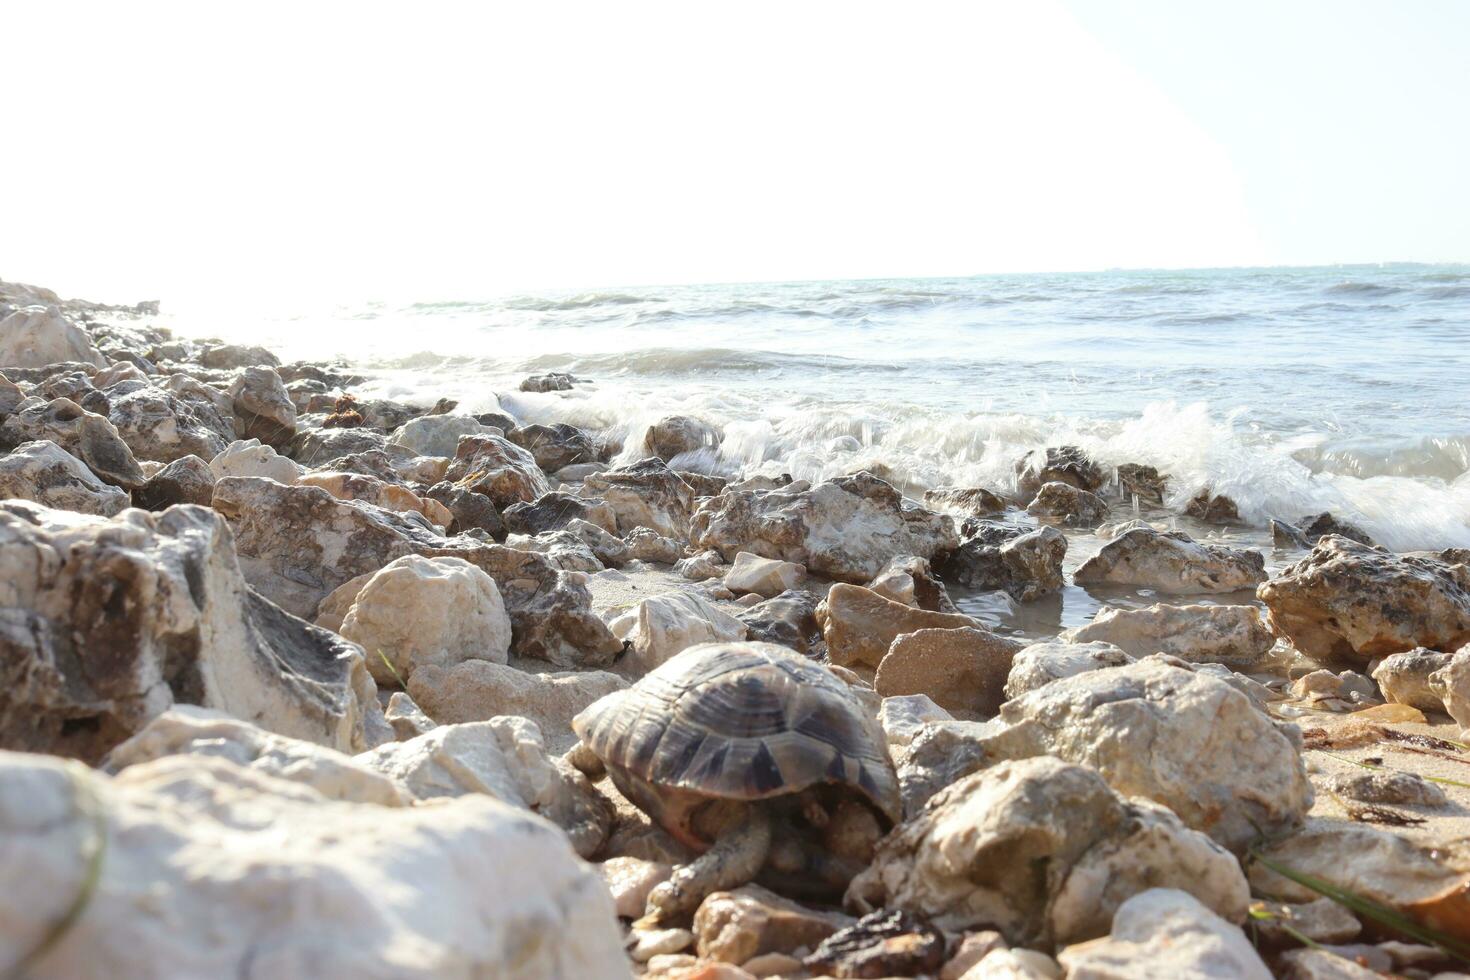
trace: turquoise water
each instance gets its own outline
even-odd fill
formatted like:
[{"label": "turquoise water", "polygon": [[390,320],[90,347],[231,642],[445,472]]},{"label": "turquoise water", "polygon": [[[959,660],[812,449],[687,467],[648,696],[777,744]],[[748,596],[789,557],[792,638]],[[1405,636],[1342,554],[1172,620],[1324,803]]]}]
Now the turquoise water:
[{"label": "turquoise water", "polygon": [[[723,473],[781,472],[813,479],[879,463],[910,491],[947,484],[1005,485],[1014,459],[1028,448],[1063,442],[1079,443],[1107,462],[1143,461],[1171,474],[1176,503],[1205,485],[1234,497],[1251,526],[1330,508],[1397,549],[1470,546],[1470,405],[1470,266],[1403,266],[986,276],[975,278],[629,288],[397,306],[367,304],[313,313],[286,309],[265,320],[174,319],[178,329],[247,338],[301,357],[341,357],[374,373],[368,392],[403,398],[457,397],[472,411],[501,407],[531,421],[563,421],[612,430],[635,444],[646,424],[670,412],[698,415],[725,428],[725,444],[700,465]],[[592,381],[569,394],[526,395],[514,389],[526,372],[569,370]]]}]

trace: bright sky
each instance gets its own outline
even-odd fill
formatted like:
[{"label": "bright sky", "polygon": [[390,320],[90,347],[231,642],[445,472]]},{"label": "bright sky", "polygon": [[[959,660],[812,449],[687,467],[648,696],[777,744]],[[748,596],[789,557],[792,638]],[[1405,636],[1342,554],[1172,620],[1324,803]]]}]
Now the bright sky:
[{"label": "bright sky", "polygon": [[482,298],[509,290],[682,282],[938,275],[1102,268],[1470,259],[1470,4],[1456,0],[1238,0],[1227,5],[1150,0],[731,3],[135,3],[35,1],[7,5],[0,73],[8,138],[0,157],[0,275],[98,299],[205,297],[235,301]]}]

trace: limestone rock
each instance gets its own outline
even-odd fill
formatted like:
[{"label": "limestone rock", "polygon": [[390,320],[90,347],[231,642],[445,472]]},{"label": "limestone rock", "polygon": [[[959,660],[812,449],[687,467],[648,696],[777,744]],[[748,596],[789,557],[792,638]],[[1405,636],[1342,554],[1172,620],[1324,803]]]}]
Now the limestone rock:
[{"label": "limestone rock", "polygon": [[445,529],[453,522],[453,513],[438,501],[421,497],[403,486],[387,482],[370,475],[349,472],[315,471],[304,474],[295,482],[299,485],[320,487],[340,500],[359,500],[381,508],[403,514],[419,514],[430,524]]},{"label": "limestone rock", "polygon": [[572,425],[559,423],[552,425],[533,424],[520,427],[506,434],[510,440],[530,452],[542,470],[549,473],[560,470],[569,465],[598,462],[598,446],[587,432]]},{"label": "limestone rock", "polygon": [[1455,653],[1447,664],[1430,675],[1429,680],[1430,689],[1443,703],[1445,711],[1463,728],[1470,728],[1470,645]]},{"label": "limestone rock", "polygon": [[646,434],[643,446],[645,452],[666,462],[670,462],[680,456],[706,448],[718,447],[722,437],[718,429],[700,420],[685,416],[668,416],[650,426]]},{"label": "limestone rock", "polygon": [[0,318],[0,367],[41,368],[62,362],[78,362],[106,368],[108,362],[99,352],[86,332],[71,322],[54,306],[25,306]]},{"label": "limestone rock", "polygon": [[1281,956],[1280,963],[1283,969],[1279,975],[1288,980],[1377,980],[1385,974],[1363,965],[1355,959],[1327,948],[1305,948],[1288,951]]},{"label": "limestone rock", "polygon": [[708,550],[686,557],[675,563],[674,572],[691,581],[702,582],[723,578],[727,567],[718,551]]},{"label": "limestone rock", "polygon": [[549,751],[562,753],[579,742],[571,729],[571,719],[602,696],[627,687],[627,682],[613,673],[598,671],[535,674],[485,660],[469,660],[449,669],[433,666],[420,667],[408,681],[408,692],[425,713],[442,725],[485,720],[500,715],[516,715],[531,719],[538,724]]},{"label": "limestone rock", "polygon": [[450,414],[421,416],[404,422],[393,431],[389,439],[389,444],[401,446],[421,456],[455,457],[460,437],[487,434],[488,426],[483,425],[472,416]]},{"label": "limestone rock", "polygon": [[1058,481],[1045,484],[1039,488],[1036,496],[1026,508],[1027,513],[1046,523],[1078,528],[1095,528],[1107,518],[1108,505],[1102,498],[1091,492],[1079,489],[1067,483]]},{"label": "limestone rock", "polygon": [[626,542],[612,534],[603,526],[578,519],[570,520],[564,529],[565,533],[574,536],[588,548],[600,563],[609,568],[619,568],[626,564],[630,557],[630,549]]},{"label": "limestone rock", "polygon": [[1444,711],[1443,701],[1431,688],[1430,676],[1449,663],[1453,654],[1419,648],[1410,651],[1394,654],[1384,658],[1371,673],[1387,702],[1410,705],[1423,711]]},{"label": "limestone rock", "polygon": [[214,343],[210,343],[200,352],[199,361],[204,367],[225,370],[229,370],[257,366],[276,367],[280,365],[279,359],[270,351],[260,346]]},{"label": "limestone rock", "polygon": [[148,478],[148,482],[133,494],[134,503],[138,506],[153,511],[162,511],[175,504],[194,504],[206,506],[211,505],[215,477],[208,464],[202,458],[190,455],[173,461]]},{"label": "limestone rock", "polygon": [[1003,512],[1007,506],[1006,501],[999,495],[987,489],[978,487],[965,488],[951,487],[927,491],[924,495],[924,503],[933,509],[946,509],[959,512],[967,516],[980,517]]},{"label": "limestone rock", "polygon": [[565,571],[583,572],[591,574],[605,570],[605,566],[580,537],[568,531],[560,530],[533,537],[514,533],[506,539],[507,547],[543,554],[553,566]]},{"label": "limestone rock", "polygon": [[687,592],[671,592],[645,599],[613,624],[613,631],[631,644],[630,661],[643,671],[652,670],[683,650],[699,644],[744,640],[747,633],[744,623],[725,613],[706,600]]},{"label": "limestone rock", "polygon": [[236,435],[241,439],[258,438],[265,444],[280,448],[289,444],[296,433],[297,420],[295,407],[279,375],[270,367],[254,366],[243,369],[228,390],[232,400]]},{"label": "limestone rock", "polygon": [[179,398],[145,384],[138,384],[135,390],[116,394],[110,388],[106,415],[136,458],[167,463],[191,455],[210,460],[225,448],[233,437],[231,425],[210,403]]},{"label": "limestone rock", "polygon": [[1125,499],[1136,498],[1141,501],[1162,507],[1169,477],[1160,474],[1155,467],[1131,463],[1118,465],[1116,472],[1118,486]]},{"label": "limestone rock", "polygon": [[435,724],[404,691],[392,692],[384,709],[384,719],[392,729],[397,740],[404,741],[426,733],[434,728]]},{"label": "limestone rock", "polygon": [[917,694],[927,694],[940,707],[954,713],[985,718],[993,716],[1005,699],[1004,689],[1013,658],[1023,644],[999,636],[987,630],[963,627],[955,629],[924,629],[896,636],[879,665],[874,683],[876,691],[885,698]]},{"label": "limestone rock", "polygon": [[571,390],[576,379],[570,374],[562,372],[550,372],[545,374],[529,376],[521,381],[518,389],[523,392],[535,392],[540,393],[558,391]]},{"label": "limestone rock", "polygon": [[911,555],[930,559],[959,545],[952,518],[906,504],[896,488],[867,472],[822,483],[808,490],[730,491],[701,504],[690,526],[690,541],[697,548],[715,548],[731,561],[741,551],[804,565],[809,571],[848,583],[870,582],[896,555]]},{"label": "limestone rock", "polygon": [[116,487],[99,480],[83,462],[51,441],[34,441],[21,444],[8,454],[0,457],[0,498],[29,500],[47,507],[100,516],[113,516],[130,505],[129,495]]},{"label": "limestone rock", "polygon": [[997,543],[984,537],[975,537],[963,542],[938,568],[944,577],[962,586],[979,591],[1004,590],[1018,601],[1030,602],[1060,591],[1064,583],[1062,565],[1067,549],[1066,537],[1055,528],[1047,526],[1030,532],[1007,537]]},{"label": "limestone rock", "polygon": [[883,697],[878,714],[878,721],[884,732],[891,757],[896,756],[899,751],[911,744],[930,722],[952,720],[952,715],[933,701],[927,694]]},{"label": "limestone rock", "polygon": [[1428,556],[1397,555],[1341,537],[1329,536],[1319,541],[1310,554],[1258,588],[1258,597],[1267,605],[1269,626],[1308,657],[1359,662],[1420,647],[1450,651],[1470,641],[1470,571],[1462,564],[1451,564]]},{"label": "limestone rock", "polygon": [[408,806],[415,798],[408,788],[352,756],[308,741],[280,736],[218,711],[178,704],[152,720],[137,733],[111,750],[102,765],[110,773],[172,755],[193,755],[224,759],[238,766],[311,787],[327,799],[385,806]]},{"label": "limestone rock", "polygon": [[73,401],[62,398],[47,402],[37,401],[18,409],[0,422],[0,448],[10,448],[32,441],[51,441],[80,460],[101,480],[130,491],[142,487],[147,478],[131,451],[111,422],[101,416],[87,411]]},{"label": "limestone rock", "polygon": [[1060,482],[1088,492],[1096,492],[1106,480],[1106,474],[1100,466],[1076,446],[1063,446],[1031,451],[1015,463],[1018,496],[1028,503],[1046,483]]},{"label": "limestone rock", "polygon": [[826,599],[816,611],[817,620],[821,624],[832,663],[842,666],[858,663],[877,668],[898,635],[925,629],[954,629],[967,627],[989,632],[981,623],[963,615],[932,612],[915,608],[887,599],[868,589],[853,585],[839,584],[831,588]]},{"label": "limestone rock", "polygon": [[1362,925],[1354,914],[1332,899],[1324,897],[1302,903],[1253,903],[1252,926],[1261,936],[1264,945],[1279,946],[1297,946],[1300,941],[1292,932],[1318,943],[1343,943],[1354,939],[1362,931]]},{"label": "limestone rock", "polygon": [[109,521],[10,500],[0,507],[0,746],[79,757],[92,762],[176,702],[214,707],[277,733],[349,751],[365,749],[380,736],[381,716],[359,648],[296,619],[246,588],[227,524],[214,511],[192,506],[176,507],[158,515],[132,509]]},{"label": "limestone rock", "polygon": [[661,535],[683,540],[689,533],[690,517],[694,507],[694,490],[658,458],[648,458],[628,466],[589,475],[584,482],[584,493],[603,498],[613,511],[617,531],[625,536],[635,528],[646,527]]},{"label": "limestone rock", "polygon": [[640,919],[645,913],[648,894],[658,885],[672,876],[673,867],[669,864],[632,857],[616,856],[601,862],[596,867],[613,898],[616,911],[621,919]]},{"label": "limestone rock", "polygon": [[311,465],[349,455],[384,449],[386,445],[386,437],[375,431],[359,427],[340,428],[299,429],[286,450],[287,454],[295,460]]},{"label": "limestone rock", "polygon": [[445,538],[396,514],[358,502],[340,501],[319,488],[287,486],[259,478],[226,478],[216,484],[213,506],[230,520],[241,557],[241,568],[253,586],[288,609],[310,617],[330,592],[356,576],[374,571],[405,555],[464,558],[494,578],[513,626],[513,649],[522,655],[546,660],[561,666],[606,664],[622,647],[590,609],[591,597],[583,580],[553,568],[543,557],[464,537]]},{"label": "limestone rock", "polygon": [[257,439],[232,441],[225,449],[210,460],[209,466],[216,480],[232,477],[261,477],[271,479],[283,484],[293,484],[305,472],[303,466],[291,459],[278,455],[273,447],[263,444]]},{"label": "limestone rock", "polygon": [[1078,584],[1124,585],[1154,589],[1165,594],[1197,594],[1224,593],[1253,588],[1265,580],[1264,559],[1260,552],[1198,543],[1181,533],[1160,533],[1150,528],[1135,528],[1110,541],[1094,556],[1077,569],[1073,580]]},{"label": "limestone rock", "polygon": [[126,976],[349,976],[366,980],[503,975],[509,963],[522,975],[559,980],[627,976],[611,901],[598,876],[576,857],[561,831],[538,817],[478,794],[429,806],[395,808],[330,801],[311,789],[217,759],[167,758],[129,768],[111,780],[40,756],[0,755],[0,865],[27,887],[0,895],[0,956],[8,966],[36,947],[75,901],[101,826],[107,831],[106,854],[86,909],[53,948],[24,972],[36,980],[106,980]]},{"label": "limestone rock", "polygon": [[487,496],[500,511],[521,501],[533,501],[551,490],[548,481],[530,453],[500,436],[482,434],[461,437],[445,479]]},{"label": "limestone rock", "polygon": [[968,777],[940,792],[922,812],[904,822],[879,844],[872,866],[852,881],[846,903],[855,909],[896,908],[931,917],[941,929],[960,930],[982,925],[998,929],[1011,943],[1024,945],[1076,942],[1105,933],[1111,913],[1132,896],[1162,883],[1185,890],[1233,921],[1244,920],[1250,891],[1233,855],[1202,834],[1187,828],[1164,807],[1122,798],[1092,769],[1044,756],[1000,765]]},{"label": "limestone rock", "polygon": [[583,498],[559,491],[551,491],[540,496],[534,502],[524,501],[513,504],[505,509],[501,516],[508,531],[515,534],[537,535],[565,528],[574,521],[587,522],[610,532],[615,532],[618,526],[613,508],[603,501]]},{"label": "limestone rock", "polygon": [[815,946],[834,933],[852,924],[853,918],[834,912],[821,912],[809,909],[757,885],[747,885],[731,891],[720,891],[709,894],[696,912],[693,925],[698,955],[704,958],[741,965],[756,956],[770,952],[788,953]]},{"label": "limestone rock", "polygon": [[1110,936],[1064,949],[1058,956],[1069,980],[1153,980],[1160,977],[1188,977],[1203,980],[1271,980],[1272,975],[1241,929],[1219,917],[1186,892],[1172,888],[1155,888],[1133,897],[1116,909]]},{"label": "limestone rock", "polygon": [[748,640],[775,643],[806,654],[822,641],[822,630],[815,614],[822,600],[816,593],[800,590],[788,590],[775,597],[755,604],[736,614],[736,618],[746,625]]},{"label": "limestone rock", "polygon": [[624,539],[628,547],[628,555],[631,560],[673,565],[683,557],[683,547],[677,540],[661,535],[647,527],[636,527],[625,533]]},{"label": "limestone rock", "polygon": [[451,535],[460,534],[475,530],[483,531],[494,540],[503,542],[507,536],[507,530],[500,514],[488,497],[443,480],[430,486],[423,496],[441,503],[449,510],[452,519],[446,530]]},{"label": "limestone rock", "polygon": [[766,598],[772,598],[796,586],[805,575],[805,568],[799,564],[764,558],[748,552],[738,552],[723,579],[724,586],[737,594],[754,593]]},{"label": "limestone rock", "polygon": [[380,684],[403,684],[419,667],[429,664],[447,668],[470,658],[506,663],[511,640],[511,623],[494,580],[481,569],[462,559],[450,557],[428,558],[411,554],[391,561],[366,582],[343,619],[341,635],[365,648],[369,670]]},{"label": "limestone rock", "polygon": [[1445,806],[1449,801],[1443,789],[1412,772],[1357,771],[1337,774],[1328,781],[1329,788],[1338,795],[1350,799],[1373,804],[1405,805],[1431,807]]},{"label": "limestone rock", "polygon": [[1129,665],[1092,671],[1053,682],[1002,706],[1000,718],[1008,726],[986,745],[993,758],[1024,758],[1045,754],[1097,768],[1117,792],[1148,798],[1171,808],[1190,827],[1203,831],[1233,850],[1242,850],[1262,834],[1279,833],[1298,825],[1312,805],[1313,795],[1301,757],[1301,735],[1295,726],[1275,723],[1245,695],[1220,679],[1156,656]]},{"label": "limestone rock", "polygon": [[[1358,823],[1314,820],[1299,832],[1263,843],[1258,852],[1268,861],[1318,879],[1371,900],[1402,910],[1422,904],[1429,905],[1462,888],[1470,866],[1462,846],[1438,846]],[[1319,897],[1316,893],[1271,870],[1260,860],[1250,863],[1248,873],[1254,895],[1289,902],[1306,902]]]},{"label": "limestone rock", "polygon": [[1257,666],[1274,645],[1274,638],[1261,622],[1258,608],[1253,606],[1157,604],[1140,609],[1102,608],[1088,625],[1063,632],[1062,639],[1074,643],[1103,642],[1112,644],[1137,658],[1163,653],[1194,663],[1216,662],[1240,669]]},{"label": "limestone rock", "polygon": [[482,722],[442,725],[412,739],[387,743],[357,757],[358,763],[392,778],[420,801],[482,793],[545,817],[565,830],[579,856],[590,857],[605,842],[612,820],[611,805],[592,790],[585,777],[547,754],[538,725],[524,717],[497,717]]},{"label": "limestone rock", "polygon": [[1228,496],[1214,494],[1207,488],[1202,490],[1186,504],[1184,511],[1186,515],[1205,523],[1216,524],[1232,524],[1240,520],[1237,504]]},{"label": "limestone rock", "polygon": [[1056,640],[1032,644],[1019,651],[1014,658],[1006,681],[1004,693],[1006,699],[1014,699],[1060,679],[1099,669],[1124,665],[1135,660],[1128,653],[1111,643],[1097,641],[1075,642]]}]

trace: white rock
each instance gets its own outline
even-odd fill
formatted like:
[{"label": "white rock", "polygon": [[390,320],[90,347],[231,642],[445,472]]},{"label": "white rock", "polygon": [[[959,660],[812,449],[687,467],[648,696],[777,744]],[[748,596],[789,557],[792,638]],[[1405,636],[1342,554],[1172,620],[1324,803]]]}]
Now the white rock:
[{"label": "white rock", "polygon": [[229,389],[235,423],[236,434],[242,439],[257,438],[272,446],[286,446],[296,433],[297,420],[295,407],[279,375],[271,367],[251,366],[243,369]]},{"label": "white rock", "polygon": [[0,497],[28,500],[48,507],[101,516],[113,516],[131,505],[128,493],[98,479],[83,462],[52,442],[43,440],[23,443],[10,453],[0,458]]},{"label": "white rock", "polygon": [[1045,954],[1034,950],[1001,948],[992,951],[973,967],[964,973],[958,980],[1060,980],[1062,973],[1057,963]]},{"label": "white rock", "polygon": [[[630,661],[643,671],[651,670],[686,648],[699,644],[743,640],[748,632],[745,624],[725,613],[706,600],[687,592],[670,592],[643,600],[636,608],[619,619],[625,631],[622,638],[632,642]],[[615,624],[614,635],[619,632]]]},{"label": "white rock", "polygon": [[627,977],[612,900],[595,872],[578,860],[559,829],[533,815],[478,794],[427,806],[395,808],[330,801],[308,787],[242,768],[223,759],[171,757],[132,767],[111,779],[49,758],[0,753],[0,866],[25,888],[0,889],[0,963],[13,964],[40,942],[78,899],[101,826],[108,840],[94,893],[59,942],[25,972],[33,980],[113,980],[120,977],[350,977],[367,980],[524,976],[561,980]]},{"label": "white rock", "polygon": [[397,428],[390,436],[389,443],[402,446],[421,456],[454,457],[459,439],[463,435],[493,434],[503,436],[502,430],[481,424],[473,416],[445,414],[423,416],[410,420]]},{"label": "white rock", "polygon": [[1079,567],[1073,577],[1077,584],[1109,584],[1151,588],[1165,594],[1213,594],[1251,589],[1265,581],[1264,559],[1260,552],[1199,543],[1180,532],[1161,533],[1141,526],[1122,533]]},{"label": "white rock", "polygon": [[1194,663],[1216,662],[1239,668],[1256,666],[1272,647],[1275,639],[1262,623],[1258,607],[1238,605],[1185,605],[1157,604],[1139,609],[1103,607],[1088,625],[1063,632],[1062,639],[1074,643],[1098,641],[1110,643],[1137,658],[1163,653]]},{"label": "white rock", "polygon": [[858,911],[898,908],[930,917],[939,928],[955,931],[984,926],[998,929],[1012,945],[1071,943],[1105,934],[1113,910],[1131,896],[1161,884],[1187,890],[1213,909],[1236,922],[1245,919],[1249,889],[1235,857],[1201,833],[1187,829],[1169,810],[1145,802],[1124,800],[1092,769],[1044,756],[1005,764],[968,776],[937,794],[922,811],[881,840],[871,866],[852,880],[845,903]]},{"label": "white rock", "polygon": [[293,617],[249,589],[238,565],[231,533],[220,514],[196,505],[175,506],[157,515],[131,508],[111,520],[10,501],[0,504],[0,666],[0,744],[95,760],[177,702],[213,707],[277,733],[355,752],[390,737],[359,647]]},{"label": "white rock", "polygon": [[1156,980],[1161,977],[1194,978],[1201,980],[1271,980],[1271,974],[1241,929],[1218,917],[1189,894],[1173,888],[1155,888],[1130,898],[1116,910],[1110,936],[1064,949],[1058,956],[1069,980]]},{"label": "white rock", "polygon": [[523,716],[536,721],[550,750],[560,754],[579,742],[571,727],[572,718],[601,697],[629,686],[620,676],[603,671],[532,673],[482,660],[470,660],[448,669],[431,666],[420,667],[409,681],[409,693],[426,714],[441,724],[486,720],[501,715]]},{"label": "white rock", "polygon": [[[765,558],[743,551],[737,553],[733,562],[723,579],[723,584],[737,594],[754,593],[767,598],[772,598],[787,590],[795,587],[805,575],[805,568],[800,564]],[[913,583],[910,577],[910,594]]]},{"label": "white rock", "polygon": [[486,721],[438,726],[425,733],[405,741],[390,742],[356,757],[358,762],[391,778],[420,801],[482,792],[500,801],[535,812],[564,828],[580,856],[589,857],[604,843],[611,825],[612,806],[595,793],[581,774],[549,757],[536,722],[520,717],[497,717]]},{"label": "white rock", "polygon": [[470,658],[506,663],[511,640],[511,624],[495,581],[488,574],[461,558],[408,555],[394,560],[372,575],[356,596],[342,622],[341,635],[365,648],[370,672],[382,683],[404,683],[422,664],[450,667]]},{"label": "white rock", "polygon": [[28,306],[17,310],[0,320],[0,365],[24,368],[40,368],[63,362],[80,362],[106,368],[108,362],[98,351],[85,331],[67,320],[55,306]]},{"label": "white rock", "polygon": [[1442,700],[1445,711],[1463,728],[1470,728],[1470,646],[1462,648],[1450,659],[1449,663],[1429,675],[1429,689]]},{"label": "white rock", "polygon": [[210,468],[217,480],[232,476],[249,477],[264,477],[283,484],[293,484],[305,471],[304,467],[289,458],[279,455],[273,447],[262,444],[259,439],[235,440],[210,461]]},{"label": "white rock", "polygon": [[1094,670],[1131,663],[1135,659],[1113,644],[1104,642],[1068,642],[1061,639],[1032,644],[1019,651],[1013,659],[1005,688],[1005,697],[1014,699],[1057,680]]},{"label": "white rock", "polygon": [[326,799],[386,806],[405,806],[415,797],[395,780],[347,755],[314,743],[276,735],[218,711],[179,704],[155,718],[139,732],[110,751],[103,765],[111,773],[171,755],[194,755],[225,759],[239,766],[312,787]]},{"label": "white rock", "polygon": [[927,723],[935,721],[952,720],[952,715],[924,694],[883,697],[878,715],[891,755],[898,749],[909,745]]},{"label": "white rock", "polygon": [[1158,656],[1127,665],[1092,671],[1052,682],[1002,706],[1000,718],[1007,727],[984,746],[991,759],[1020,758],[1048,754],[1098,769],[1113,788],[1124,794],[1149,798],[1173,809],[1185,823],[1235,850],[1243,850],[1264,833],[1279,833],[1298,825],[1312,805],[1313,794],[1301,757],[1301,737],[1297,726],[1275,723],[1246,695],[1221,679]]},{"label": "white rock", "polygon": [[687,579],[698,582],[719,579],[725,574],[726,566],[718,551],[709,550],[683,559],[675,563],[673,571]]}]

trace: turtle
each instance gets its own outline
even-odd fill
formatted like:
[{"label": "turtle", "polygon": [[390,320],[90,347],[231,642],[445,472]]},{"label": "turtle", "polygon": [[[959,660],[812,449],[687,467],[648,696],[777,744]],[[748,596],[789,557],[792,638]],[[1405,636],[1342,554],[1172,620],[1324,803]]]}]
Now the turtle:
[{"label": "turtle", "polygon": [[688,916],[709,893],[756,881],[792,896],[817,899],[839,897],[854,874],[869,865],[876,842],[902,817],[898,781],[877,722],[843,681],[823,666],[779,645],[757,642],[705,643],[681,651],[629,688],[609,694],[586,708],[571,722],[585,749],[601,763],[620,792],[673,836],[700,854],[649,893],[644,924],[666,923]]}]

